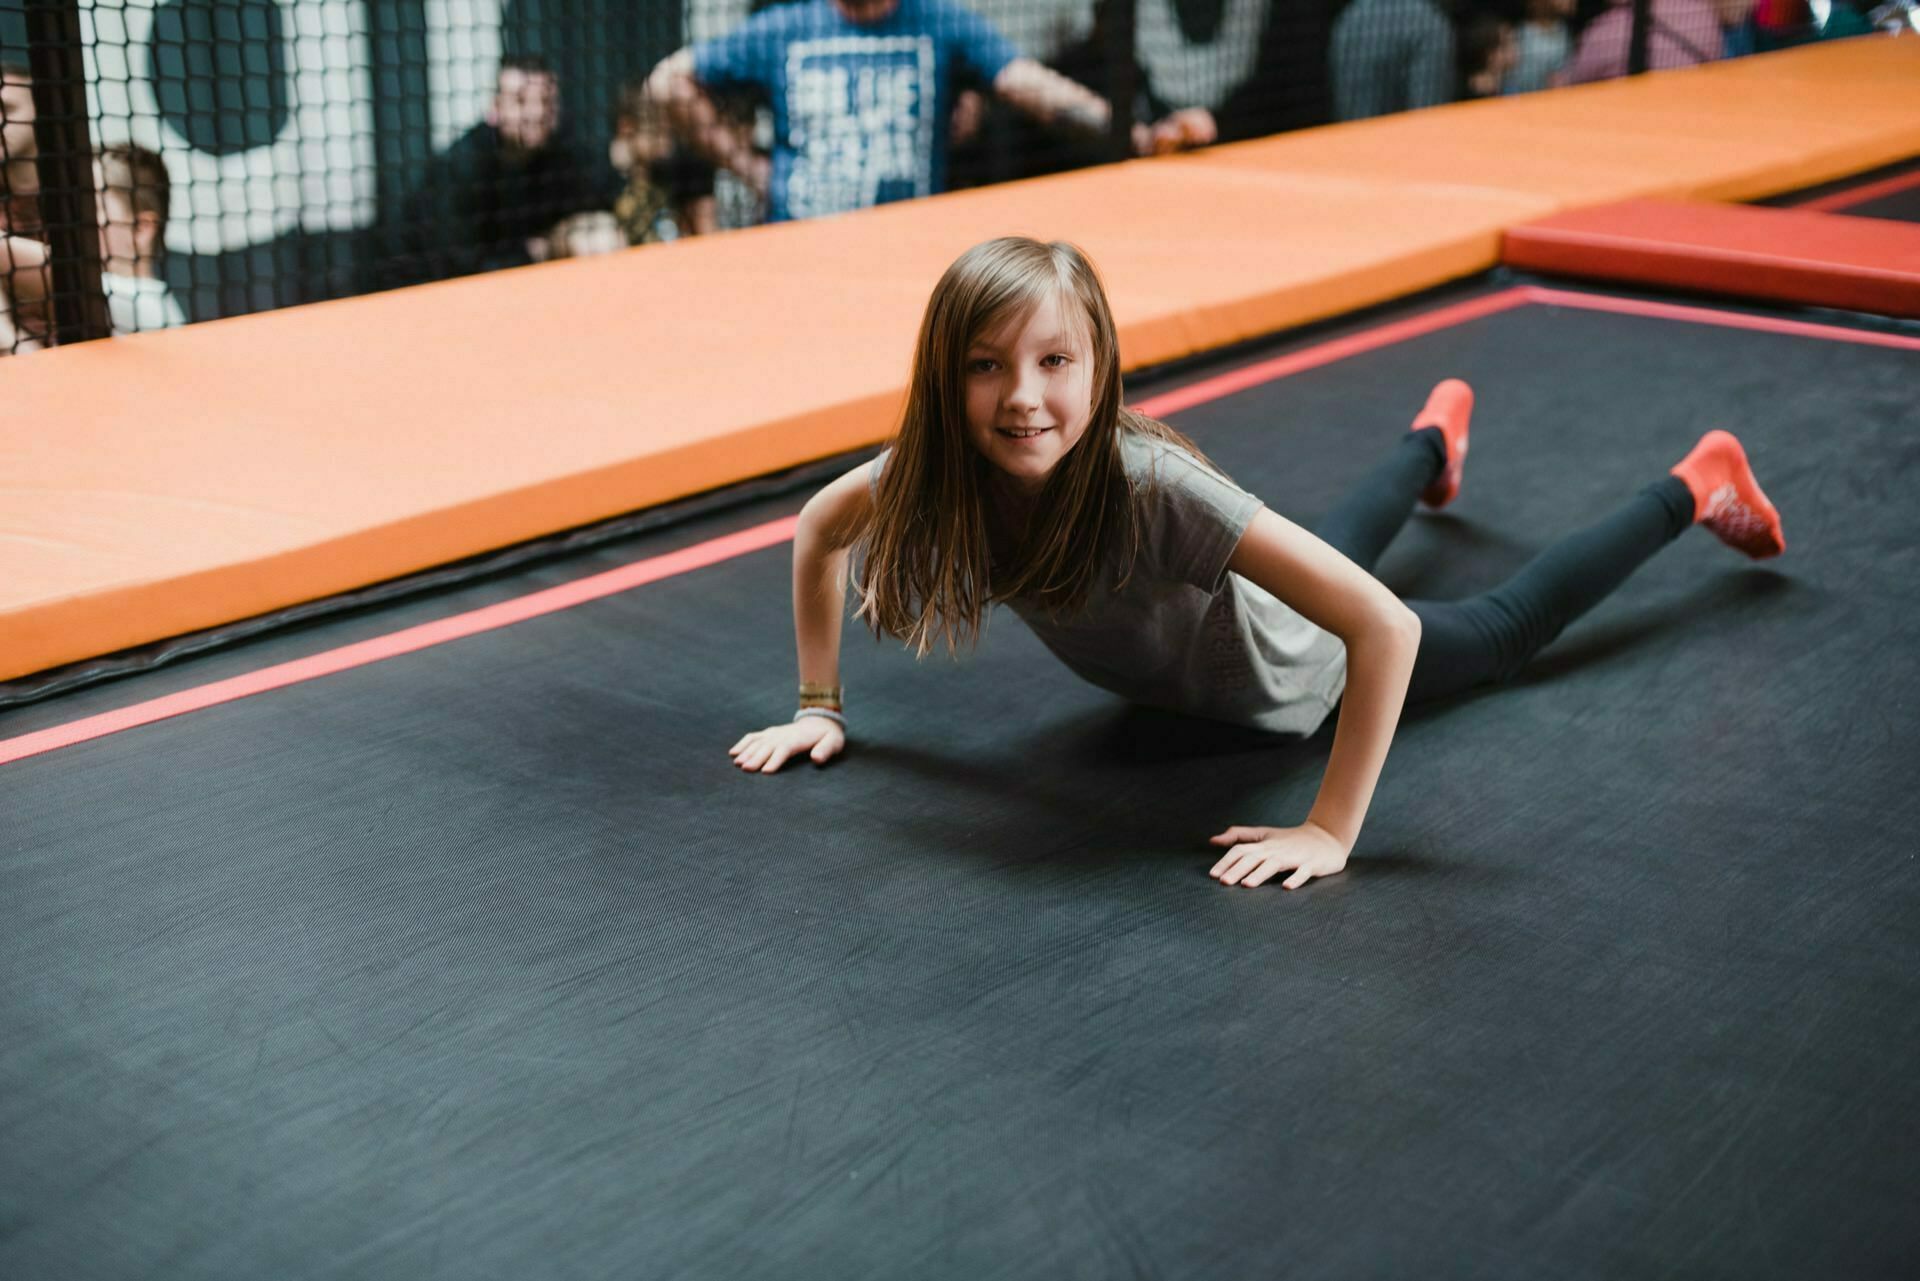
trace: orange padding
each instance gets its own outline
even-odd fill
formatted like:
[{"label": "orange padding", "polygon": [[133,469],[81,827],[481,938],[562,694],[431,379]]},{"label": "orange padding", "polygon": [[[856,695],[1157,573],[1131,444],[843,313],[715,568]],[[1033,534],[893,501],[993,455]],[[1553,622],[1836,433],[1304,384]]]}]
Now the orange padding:
[{"label": "orange padding", "polygon": [[1800,210],[1671,201],[1631,201],[1561,214],[1507,231],[1502,256],[1508,266],[1607,281],[1658,285],[1775,302],[1831,307],[1901,317],[1920,317],[1920,225]]},{"label": "orange padding", "polygon": [[892,428],[921,305],[942,268],[968,244],[1009,231],[1074,239],[1096,257],[1115,301],[1127,366],[1153,364],[1393,298],[1495,265],[1502,230],[1576,206],[1651,195],[1743,199],[1832,179],[1920,152],[1920,40],[1860,39],[1608,84],[1456,106],[864,212],[61,349],[0,365],[0,679],[265,612],[878,441]]}]

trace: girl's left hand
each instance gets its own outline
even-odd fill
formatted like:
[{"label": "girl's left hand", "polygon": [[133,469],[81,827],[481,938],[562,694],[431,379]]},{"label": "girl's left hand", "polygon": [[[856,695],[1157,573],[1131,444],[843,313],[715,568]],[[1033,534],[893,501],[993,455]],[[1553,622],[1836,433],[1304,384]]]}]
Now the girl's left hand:
[{"label": "girl's left hand", "polygon": [[1285,828],[1234,826],[1210,839],[1215,845],[1231,847],[1210,870],[1210,875],[1225,885],[1259,886],[1284,869],[1294,869],[1282,885],[1290,891],[1316,877],[1336,875],[1345,869],[1349,850],[1328,831],[1310,822],[1297,827]]}]

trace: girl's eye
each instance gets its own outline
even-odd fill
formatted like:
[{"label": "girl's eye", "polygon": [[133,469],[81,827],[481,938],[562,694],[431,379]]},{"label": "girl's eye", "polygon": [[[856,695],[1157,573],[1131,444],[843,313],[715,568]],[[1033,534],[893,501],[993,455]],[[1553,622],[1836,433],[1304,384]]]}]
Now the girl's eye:
[{"label": "girl's eye", "polygon": [[967,368],[969,373],[980,374],[991,372],[995,366],[995,362],[986,358],[975,358],[967,362]]},{"label": "girl's eye", "polygon": [[1060,368],[1069,362],[1069,357],[1060,353],[1054,353],[1043,358],[1042,365],[1051,368]]}]

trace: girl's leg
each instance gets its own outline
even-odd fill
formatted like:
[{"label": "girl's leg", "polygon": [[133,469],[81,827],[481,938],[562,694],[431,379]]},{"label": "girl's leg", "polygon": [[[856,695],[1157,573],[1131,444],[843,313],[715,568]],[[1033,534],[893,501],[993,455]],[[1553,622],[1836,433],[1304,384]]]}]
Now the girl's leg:
[{"label": "girl's leg", "polygon": [[1453,602],[1407,601],[1422,621],[1421,642],[1408,693],[1408,704],[1452,696],[1475,686],[1509,680],[1570,623],[1610,593],[1639,566],[1695,522],[1695,497],[1685,481],[1672,474],[1642,491],[1612,515],[1550,547],[1502,586],[1481,596]]},{"label": "girl's leg", "polygon": [[1371,570],[1386,547],[1403,526],[1420,495],[1440,474],[1447,460],[1443,434],[1436,428],[1425,428],[1408,434],[1383,462],[1374,468],[1339,504],[1316,524],[1312,532],[1363,568]]},{"label": "girl's leg", "polygon": [[1728,432],[1708,432],[1668,476],[1642,491],[1611,516],[1549,548],[1498,590],[1458,602],[1407,601],[1422,621],[1422,638],[1408,692],[1409,703],[1446,697],[1480,684],[1509,680],[1568,625],[1613,590],[1641,564],[1694,523],[1704,524],[1722,541],[1756,560],[1778,555],[1786,547],[1780,516],[1758,485],[1740,441]]},{"label": "girl's leg", "polygon": [[1313,528],[1316,535],[1368,571],[1404,524],[1416,500],[1424,499],[1432,508],[1446,505],[1458,491],[1466,455],[1473,393],[1466,383],[1451,378],[1436,385],[1427,403],[1398,447]]}]

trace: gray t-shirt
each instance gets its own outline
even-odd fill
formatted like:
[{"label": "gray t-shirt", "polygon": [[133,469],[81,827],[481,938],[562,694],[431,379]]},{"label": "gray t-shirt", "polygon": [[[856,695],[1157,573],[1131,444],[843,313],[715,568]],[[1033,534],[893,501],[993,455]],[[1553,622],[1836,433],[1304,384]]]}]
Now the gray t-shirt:
[{"label": "gray t-shirt", "polygon": [[[1139,558],[1124,589],[1113,591],[1122,571],[1117,550],[1079,615],[1061,621],[1016,599],[1007,603],[1053,653],[1081,678],[1135,702],[1287,734],[1308,735],[1317,729],[1344,692],[1346,657],[1344,644],[1254,584],[1228,571],[1228,560],[1262,503],[1182,449],[1129,433],[1122,444],[1124,462],[1136,485],[1148,485]],[[876,483],[888,455],[883,453],[872,473]]]}]

